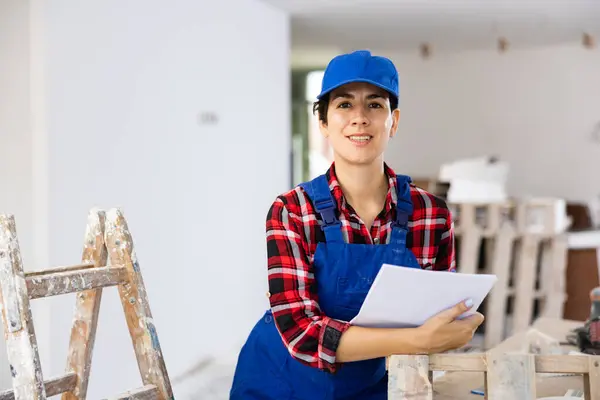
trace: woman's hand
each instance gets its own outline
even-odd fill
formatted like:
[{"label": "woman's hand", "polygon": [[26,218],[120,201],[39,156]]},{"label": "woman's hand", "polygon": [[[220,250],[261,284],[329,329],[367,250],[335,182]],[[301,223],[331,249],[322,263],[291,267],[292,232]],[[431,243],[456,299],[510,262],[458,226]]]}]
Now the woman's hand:
[{"label": "woman's hand", "polygon": [[419,334],[428,353],[439,353],[459,348],[469,343],[473,336],[477,328],[484,320],[484,316],[477,312],[469,316],[462,319],[456,319],[461,315],[467,311],[472,307],[472,302],[468,301],[459,303],[459,304],[432,317],[418,328]]},{"label": "woman's hand", "polygon": [[389,356],[395,354],[408,354],[439,353],[461,347],[469,342],[478,326],[484,321],[483,315],[476,313],[464,319],[458,320],[456,319],[472,307],[467,302],[459,304],[448,310],[442,312],[426,321],[422,326],[415,328],[374,328],[351,326],[342,335],[337,352],[337,362],[349,362]]}]

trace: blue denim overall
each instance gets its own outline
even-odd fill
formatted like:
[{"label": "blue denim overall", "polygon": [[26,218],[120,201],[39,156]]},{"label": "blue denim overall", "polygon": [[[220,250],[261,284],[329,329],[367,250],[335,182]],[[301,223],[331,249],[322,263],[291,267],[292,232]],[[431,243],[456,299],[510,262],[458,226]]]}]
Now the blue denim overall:
[{"label": "blue denim overall", "polygon": [[[240,353],[230,394],[230,400],[330,400],[345,399],[378,400],[387,399],[387,374],[384,358],[344,363],[338,371],[333,374],[305,365],[291,356],[283,343],[269,309],[254,327]],[[386,263],[414,268],[421,268],[412,252],[406,246],[409,219],[413,208],[410,195],[410,177],[397,175],[398,197],[395,220],[392,224],[391,236],[388,244],[373,245],[345,243],[341,224],[336,215],[336,203],[330,191],[326,175],[322,175],[309,182],[301,184],[321,217],[326,243],[318,243],[314,257],[314,267],[320,306],[323,313],[331,318],[349,321],[357,314],[371,285],[382,265]]]}]

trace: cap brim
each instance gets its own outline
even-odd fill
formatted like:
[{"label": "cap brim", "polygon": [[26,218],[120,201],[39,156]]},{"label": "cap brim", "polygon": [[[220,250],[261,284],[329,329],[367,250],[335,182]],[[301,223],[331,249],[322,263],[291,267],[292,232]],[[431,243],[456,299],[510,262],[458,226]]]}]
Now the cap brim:
[{"label": "cap brim", "polygon": [[374,81],[364,78],[355,78],[357,79],[352,79],[341,82],[321,92],[317,97],[318,101],[324,96],[334,90],[342,86],[350,83],[361,82],[368,83],[385,90],[391,95],[397,98],[397,94],[391,92],[389,88]]}]

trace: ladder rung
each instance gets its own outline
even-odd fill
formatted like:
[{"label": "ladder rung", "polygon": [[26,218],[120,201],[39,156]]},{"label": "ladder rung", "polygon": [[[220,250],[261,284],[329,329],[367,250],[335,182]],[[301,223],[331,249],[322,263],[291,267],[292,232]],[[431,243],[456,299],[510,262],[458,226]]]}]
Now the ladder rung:
[{"label": "ladder rung", "polygon": [[50,268],[45,270],[33,271],[25,272],[25,276],[28,277],[38,276],[45,275],[52,273],[59,272],[73,271],[92,268],[94,267],[94,264],[77,264],[79,265],[66,266],[62,266]]},{"label": "ladder rung", "polygon": [[[46,394],[47,397],[55,396],[56,395],[73,390],[75,388],[77,380],[77,375],[74,373],[69,373],[62,376],[51,379],[44,382]],[[0,400],[14,400],[15,398],[13,390],[7,390],[0,392]]]},{"label": "ladder rung", "polygon": [[101,267],[90,267],[75,269],[68,269],[56,272],[52,270],[48,273],[37,273],[33,275],[26,275],[27,287],[30,299],[33,299],[83,291],[95,288],[113,286],[123,283],[127,280],[127,272],[124,266],[105,266]]},{"label": "ladder rung", "polygon": [[133,389],[124,393],[109,398],[104,400],[154,400],[158,399],[159,393],[158,388],[154,385],[146,385],[140,388]]}]

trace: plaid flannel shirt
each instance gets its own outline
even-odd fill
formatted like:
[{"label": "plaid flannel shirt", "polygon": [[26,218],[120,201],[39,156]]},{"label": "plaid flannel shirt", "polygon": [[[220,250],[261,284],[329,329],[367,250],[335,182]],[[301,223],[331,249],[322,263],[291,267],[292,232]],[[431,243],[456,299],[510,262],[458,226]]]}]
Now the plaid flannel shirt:
[{"label": "plaid flannel shirt", "polygon": [[[288,350],[293,357],[310,366],[333,373],[340,367],[335,355],[341,337],[350,324],[342,322],[324,315],[320,309],[313,268],[313,258],[318,242],[324,242],[325,238],[318,222],[319,217],[303,188],[297,187],[277,197],[269,210],[266,222],[266,233],[268,260],[269,301],[276,325]],[[407,247],[412,250],[422,268],[436,270],[455,271],[455,256],[452,218],[445,201],[411,184],[411,194],[414,210],[408,224]],[[389,181],[389,188],[384,207],[375,220],[369,232],[345,198],[335,175],[335,164],[325,172],[338,208],[344,236],[348,243],[363,244],[387,243],[394,218],[397,195],[395,173],[389,166],[385,165],[385,172]]]}]

